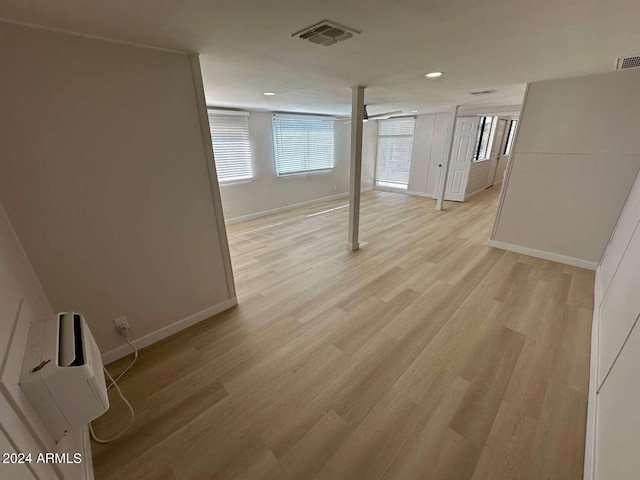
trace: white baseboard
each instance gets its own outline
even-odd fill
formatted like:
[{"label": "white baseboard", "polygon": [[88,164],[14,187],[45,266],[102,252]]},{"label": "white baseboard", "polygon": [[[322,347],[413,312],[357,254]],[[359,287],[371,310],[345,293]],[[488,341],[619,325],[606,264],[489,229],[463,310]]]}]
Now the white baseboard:
[{"label": "white baseboard", "polygon": [[[237,305],[237,300],[235,297],[203,310],[162,328],[137,339],[132,340],[132,344],[138,349],[143,348],[159,341],[175,333],[191,326],[210,317]],[[102,354],[102,362],[106,365],[131,353],[131,348],[126,344]]]},{"label": "white baseboard", "polygon": [[485,189],[487,188],[482,188],[478,190],[469,194],[466,194],[464,199],[465,201],[472,197],[477,195],[487,190]]},{"label": "white baseboard", "polygon": [[487,245],[493,247],[514,252],[517,253],[565,264],[591,270],[596,270],[598,266],[598,262],[591,261],[574,257],[566,256],[550,252],[543,251],[499,241],[493,240],[488,240]]},{"label": "white baseboard", "polygon": [[[285,206],[274,209],[262,211],[246,215],[225,219],[225,223],[229,225],[258,218],[284,212],[311,205],[349,197],[349,193],[346,192],[326,197],[323,197],[303,202]],[[373,190],[373,187],[361,188],[361,193]]]},{"label": "white baseboard", "polygon": [[589,381],[588,402],[585,447],[584,467],[583,480],[595,480],[595,464],[597,421],[597,403],[598,375],[599,339],[600,311],[599,306],[601,302],[601,270],[599,265],[595,274],[594,297],[594,307],[591,337],[590,372]]}]

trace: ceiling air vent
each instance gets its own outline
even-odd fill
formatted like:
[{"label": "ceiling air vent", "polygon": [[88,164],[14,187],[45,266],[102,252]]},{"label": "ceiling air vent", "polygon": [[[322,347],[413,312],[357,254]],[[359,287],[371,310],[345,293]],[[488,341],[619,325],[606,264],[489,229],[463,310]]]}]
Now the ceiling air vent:
[{"label": "ceiling air vent", "polygon": [[474,95],[476,96],[483,95],[494,94],[498,92],[495,90],[483,90],[481,91],[477,91],[469,92],[470,95]]},{"label": "ceiling air vent", "polygon": [[616,66],[616,70],[620,70],[624,69],[640,67],[640,55],[636,55],[634,56],[622,57],[617,59]]},{"label": "ceiling air vent", "polygon": [[341,41],[347,40],[355,34],[360,34],[360,32],[346,27],[341,26],[325,20],[312,26],[292,34],[292,37],[298,36],[301,39],[310,41],[312,43],[327,46],[333,45]]}]

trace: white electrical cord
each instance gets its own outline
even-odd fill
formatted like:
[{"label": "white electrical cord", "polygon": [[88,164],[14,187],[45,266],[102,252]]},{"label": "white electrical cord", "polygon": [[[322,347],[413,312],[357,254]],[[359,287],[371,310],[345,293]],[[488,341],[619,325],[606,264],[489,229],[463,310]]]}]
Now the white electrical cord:
[{"label": "white electrical cord", "polygon": [[127,344],[130,346],[134,353],[134,357],[130,364],[124,370],[106,390],[110,390],[131,368],[134,365],[138,358],[139,354],[138,350],[132,345],[127,334],[126,333],[122,334],[125,336]]},{"label": "white electrical cord", "polygon": [[95,433],[92,424],[89,422],[89,428],[91,437],[95,442],[103,444],[109,443],[121,437],[132,425],[135,417],[135,413],[133,408],[129,402],[125,397],[117,383],[131,368],[137,360],[139,355],[138,351],[130,342],[128,335],[124,334],[128,344],[132,349],[134,353],[134,358],[124,371],[114,380],[113,378],[105,367],[102,367],[106,376],[112,383],[107,387],[107,391],[114,387],[124,403],[127,407],[131,415],[129,422],[125,428],[119,434],[107,439],[100,439]]}]

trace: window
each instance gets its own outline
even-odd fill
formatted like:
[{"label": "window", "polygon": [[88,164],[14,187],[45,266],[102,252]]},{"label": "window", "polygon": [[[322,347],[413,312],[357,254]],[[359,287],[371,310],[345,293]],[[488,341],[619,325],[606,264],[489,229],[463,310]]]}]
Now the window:
[{"label": "window", "polygon": [[399,118],[379,121],[376,178],[376,185],[408,189],[409,176],[412,154],[415,125],[415,118]]},{"label": "window", "polygon": [[491,145],[493,140],[496,118],[484,116],[480,118],[480,122],[478,131],[477,144],[473,160],[476,162],[487,160],[489,159],[491,151]]},{"label": "window", "polygon": [[208,113],[211,136],[218,179],[219,183],[250,179],[254,176],[250,142],[248,124],[248,113],[240,112],[223,112],[211,110]]},{"label": "window", "polygon": [[273,120],[273,130],[276,174],[280,176],[334,169],[334,119],[321,117],[285,115],[274,115]]},{"label": "window", "polygon": [[507,137],[507,141],[505,145],[504,155],[510,155],[513,142],[518,121],[516,120],[511,120],[509,126],[509,128]]}]

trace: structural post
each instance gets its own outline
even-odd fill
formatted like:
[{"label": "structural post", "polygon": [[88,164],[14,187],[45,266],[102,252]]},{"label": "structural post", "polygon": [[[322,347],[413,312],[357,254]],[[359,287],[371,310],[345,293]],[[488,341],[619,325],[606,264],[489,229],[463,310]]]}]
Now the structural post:
[{"label": "structural post", "polygon": [[364,106],[364,92],[365,86],[352,86],[351,142],[350,167],[350,175],[349,214],[349,224],[347,249],[354,251],[359,250],[359,225],[361,185],[362,144],[363,130]]},{"label": "structural post", "polygon": [[444,165],[440,163],[439,167],[444,168],[444,172],[441,175],[442,181],[437,194],[436,210],[443,210],[444,197],[446,192],[446,187],[448,179],[449,170],[454,144],[455,133],[456,129],[459,106],[455,105],[451,110],[451,129],[447,136],[447,140],[445,144],[445,149],[446,155],[444,158]]}]

